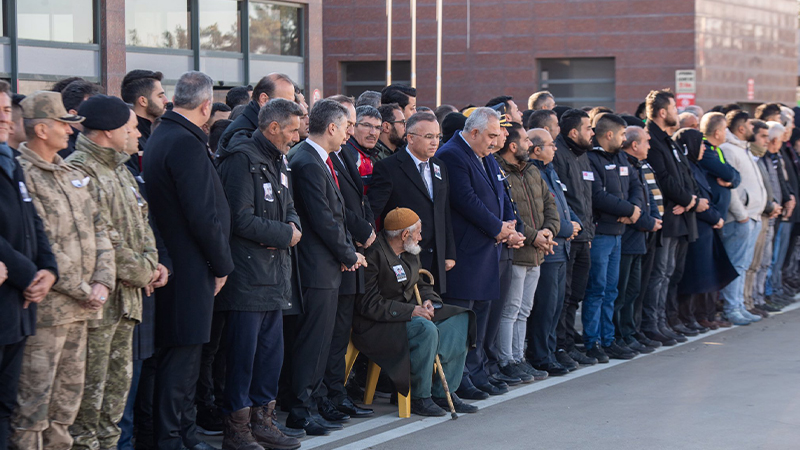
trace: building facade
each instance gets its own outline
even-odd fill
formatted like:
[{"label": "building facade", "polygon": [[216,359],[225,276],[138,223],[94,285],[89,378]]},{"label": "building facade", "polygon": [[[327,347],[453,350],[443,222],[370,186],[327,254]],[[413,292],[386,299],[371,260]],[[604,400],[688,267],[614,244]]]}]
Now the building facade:
[{"label": "building facade", "polygon": [[[773,101],[795,104],[798,81],[797,0],[631,0],[511,1],[489,0],[454,0],[443,2],[442,75],[442,102],[461,107],[468,104],[481,105],[496,95],[512,95],[523,109],[529,95],[539,89],[551,90],[559,104],[571,106],[605,105],[622,112],[633,112],[652,88],[676,88],[676,71],[694,71],[693,93],[682,94],[681,99],[706,107],[731,102],[754,103]],[[326,93],[341,92],[353,95],[385,85],[387,15],[385,2],[370,0],[325,0],[324,5],[324,85]],[[417,104],[435,107],[437,23],[434,0],[417,0]],[[410,80],[411,14],[409,1],[394,1],[392,9],[392,80],[400,82]]]},{"label": "building facade", "polygon": [[164,72],[164,86],[169,93],[180,75],[187,70],[200,70],[210,75],[222,93],[229,87],[256,83],[262,76],[272,72],[284,72],[306,91],[322,88],[322,0],[263,1],[259,0],[2,0],[3,35],[0,39],[0,77],[9,80],[16,91],[24,94],[47,88],[59,79],[76,75],[102,84],[109,94],[118,94],[121,81],[128,69],[148,69]]}]

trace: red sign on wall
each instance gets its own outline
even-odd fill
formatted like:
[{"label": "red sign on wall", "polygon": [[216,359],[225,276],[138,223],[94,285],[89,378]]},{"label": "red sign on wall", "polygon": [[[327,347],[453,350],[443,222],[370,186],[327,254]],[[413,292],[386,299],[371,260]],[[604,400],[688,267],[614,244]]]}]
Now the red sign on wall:
[{"label": "red sign on wall", "polygon": [[675,94],[677,106],[679,108],[684,108],[691,105],[695,105],[695,95],[697,94],[691,93],[678,93]]}]

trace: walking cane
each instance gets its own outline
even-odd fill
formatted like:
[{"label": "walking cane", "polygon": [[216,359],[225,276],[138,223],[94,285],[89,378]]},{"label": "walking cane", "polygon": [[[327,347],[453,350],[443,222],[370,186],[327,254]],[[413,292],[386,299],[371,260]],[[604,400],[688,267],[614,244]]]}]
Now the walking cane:
[{"label": "walking cane", "polygon": [[[458,418],[454,406],[445,375],[440,360],[438,353],[435,356],[435,364],[443,386],[451,413],[451,418],[454,420]],[[434,281],[433,275],[428,271],[424,269],[419,270],[420,275],[426,275],[430,280],[430,284],[433,285]],[[423,304],[417,285],[415,283],[414,288],[414,292],[419,306],[422,306]]]}]

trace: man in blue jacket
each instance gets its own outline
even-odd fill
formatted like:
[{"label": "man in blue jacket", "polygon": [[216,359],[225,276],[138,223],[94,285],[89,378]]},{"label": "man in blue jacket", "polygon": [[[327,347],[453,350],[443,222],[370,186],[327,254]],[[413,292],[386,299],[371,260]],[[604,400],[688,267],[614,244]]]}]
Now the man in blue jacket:
[{"label": "man in blue jacket", "polygon": [[641,216],[642,192],[639,180],[631,176],[631,170],[624,153],[620,152],[625,136],[626,122],[614,114],[606,114],[597,120],[595,135],[599,146],[589,152],[588,157],[595,175],[592,185],[592,199],[595,234],[591,250],[591,267],[583,307],[582,318],[587,355],[595,358],[601,363],[608,362],[609,357],[617,359],[632,359],[637,353],[616,341],[613,320],[614,304],[618,291],[619,268],[621,253],[621,237],[627,224],[636,223]]},{"label": "man in blue jacket", "polygon": [[485,367],[486,359],[483,346],[492,301],[500,298],[500,285],[498,276],[482,276],[482,274],[499,274],[500,244],[505,243],[512,247],[520,247],[525,237],[516,231],[513,210],[505,192],[499,168],[491,154],[498,149],[502,132],[499,114],[491,108],[477,108],[467,120],[464,129],[439,149],[435,155],[448,167],[451,192],[459,193],[451,198],[452,224],[458,263],[448,274],[448,287],[444,302],[471,309],[475,312],[477,321],[476,347],[471,349],[467,357],[465,375],[457,392],[459,397],[467,399],[480,399],[503,393],[501,389],[491,384]]},{"label": "man in blue jacket", "polygon": [[640,353],[652,353],[656,347],[661,347],[661,342],[648,340],[647,345],[637,339],[636,314],[635,301],[640,295],[642,276],[642,261],[647,252],[647,235],[661,229],[662,220],[653,194],[646,181],[642,165],[649,151],[649,134],[643,128],[629,125],[626,129],[622,149],[631,168],[629,177],[639,180],[642,190],[643,212],[636,223],[627,225],[621,239],[621,252],[618,291],[618,296],[614,305],[614,324],[617,338],[631,349]]}]

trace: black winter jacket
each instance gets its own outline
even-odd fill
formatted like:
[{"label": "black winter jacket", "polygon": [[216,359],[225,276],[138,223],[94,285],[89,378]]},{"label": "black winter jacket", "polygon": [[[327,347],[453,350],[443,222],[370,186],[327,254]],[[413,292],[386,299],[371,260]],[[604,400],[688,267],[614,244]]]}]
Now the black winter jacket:
[{"label": "black winter jacket", "polygon": [[618,221],[619,218],[632,216],[637,205],[644,213],[643,191],[640,180],[635,175],[628,163],[626,155],[622,152],[612,153],[607,152],[599,147],[595,147],[588,155],[595,179],[592,184],[592,203],[596,234],[620,236],[625,232],[625,224]]},{"label": "black winter jacket", "polygon": [[258,116],[260,109],[258,102],[252,99],[240,116],[239,116],[230,123],[223,133],[218,144],[217,155],[222,154],[223,150],[229,145],[231,140],[236,133],[243,130],[251,132],[255,131],[258,127]]},{"label": "black winter jacket", "polygon": [[219,152],[217,169],[231,209],[232,224],[231,239],[231,252],[235,267],[215,301],[215,311],[271,311],[291,308],[293,278],[290,243],[293,231],[290,223],[301,229],[300,220],[295,210],[290,188],[287,169],[282,153],[259,131],[252,132],[240,131],[233,136],[228,147]]},{"label": "black winter jacket", "polygon": [[564,192],[568,205],[580,220],[583,229],[573,241],[578,242],[588,242],[592,240],[595,234],[594,223],[592,216],[592,180],[596,180],[596,175],[590,165],[585,150],[581,149],[567,138],[560,134],[555,141],[557,148],[552,164],[562,185],[567,188]]}]

